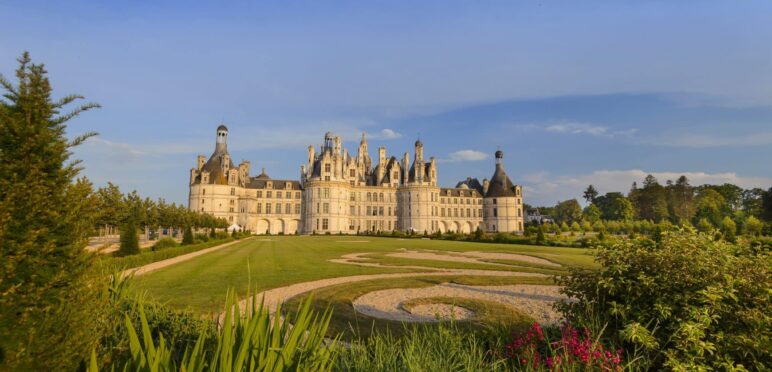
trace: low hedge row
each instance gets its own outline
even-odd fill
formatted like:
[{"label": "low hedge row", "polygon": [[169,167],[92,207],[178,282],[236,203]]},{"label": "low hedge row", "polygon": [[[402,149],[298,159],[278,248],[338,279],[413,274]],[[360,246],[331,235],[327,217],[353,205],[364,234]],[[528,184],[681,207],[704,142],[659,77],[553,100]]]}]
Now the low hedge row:
[{"label": "low hedge row", "polygon": [[140,254],[129,256],[119,257],[105,256],[101,259],[105,264],[113,268],[126,269],[133,268],[159,261],[198,251],[204,249],[234,241],[236,239],[228,237],[223,239],[213,240],[190,245],[185,245],[169,248],[153,251],[146,251]]}]

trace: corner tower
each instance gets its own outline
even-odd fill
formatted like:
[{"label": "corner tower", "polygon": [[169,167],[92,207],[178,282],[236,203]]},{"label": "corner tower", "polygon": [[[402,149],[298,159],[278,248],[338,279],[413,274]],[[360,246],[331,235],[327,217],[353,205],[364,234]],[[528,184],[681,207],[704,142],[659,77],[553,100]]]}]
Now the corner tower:
[{"label": "corner tower", "polygon": [[503,151],[499,150],[495,153],[496,162],[494,174],[484,191],[484,223],[486,231],[491,232],[523,232],[523,217],[522,194],[521,186],[514,185],[506,173],[503,162]]}]

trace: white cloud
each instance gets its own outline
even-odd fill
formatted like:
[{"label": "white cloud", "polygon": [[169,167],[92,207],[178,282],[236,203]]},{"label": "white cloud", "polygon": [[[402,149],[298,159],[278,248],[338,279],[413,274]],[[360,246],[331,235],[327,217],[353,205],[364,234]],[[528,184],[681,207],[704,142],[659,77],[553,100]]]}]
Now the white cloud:
[{"label": "white cloud", "polygon": [[459,162],[478,161],[485,160],[489,155],[481,151],[471,150],[459,150],[449,154],[449,158],[440,160],[442,162]]},{"label": "white cloud", "polygon": [[548,124],[515,124],[513,128],[524,131],[540,130],[551,133],[562,134],[567,134],[588,135],[596,137],[610,138],[623,137],[629,137],[636,133],[638,129],[634,128],[623,130],[612,130],[608,127],[594,124],[568,121],[562,121]]},{"label": "white cloud", "polygon": [[544,130],[548,132],[570,134],[587,134],[600,137],[609,137],[608,127],[579,123],[561,123],[559,124],[554,124],[544,127]]},{"label": "white cloud", "polygon": [[626,194],[634,181],[640,185],[645,177],[650,174],[657,178],[662,185],[668,180],[675,180],[682,175],[686,176],[692,185],[732,183],[744,188],[760,187],[765,189],[772,186],[772,178],[766,177],[755,177],[741,176],[731,172],[723,173],[691,172],[649,172],[638,169],[630,170],[599,170],[589,173],[570,176],[552,176],[546,172],[539,172],[525,175],[520,178],[525,181],[524,190],[524,197],[526,202],[533,205],[554,205],[557,201],[575,198],[582,202],[582,194],[586,187],[591,184],[602,193],[618,191]]},{"label": "white cloud", "polygon": [[402,137],[402,134],[397,132],[393,129],[385,128],[378,133],[370,135],[371,138],[388,140],[395,139]]},{"label": "white cloud", "polygon": [[670,134],[666,136],[642,140],[643,144],[677,147],[704,148],[715,147],[740,146],[759,146],[772,145],[772,131],[766,133],[762,133],[742,135],[730,135],[722,136],[706,134],[686,134],[684,135]]}]

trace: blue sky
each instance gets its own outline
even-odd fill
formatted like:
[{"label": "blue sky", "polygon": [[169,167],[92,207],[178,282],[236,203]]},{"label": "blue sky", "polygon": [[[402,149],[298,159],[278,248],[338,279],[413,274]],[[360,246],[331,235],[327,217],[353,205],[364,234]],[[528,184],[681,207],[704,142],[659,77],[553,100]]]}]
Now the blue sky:
[{"label": "blue sky", "polygon": [[626,191],[631,183],[652,172],[663,181],[685,173],[694,184],[733,182],[745,187],[772,187],[772,1],[574,1],[300,2],[76,1],[0,1],[0,73],[11,78],[18,54],[28,49],[35,61],[47,64],[56,94],[79,93],[104,106],[71,122],[70,135],[95,130],[101,134],[76,150],[76,157],[84,160],[85,174],[99,186],[111,180],[125,189],[177,202],[186,202],[188,175],[198,153],[212,153],[215,127],[223,120],[230,129],[230,148],[233,158],[250,160],[255,174],[264,166],[273,178],[297,178],[308,144],[319,145],[326,130],[339,133],[353,152],[362,130],[370,135],[371,157],[382,144],[398,158],[420,136],[428,154],[440,159],[439,178],[446,187],[468,176],[487,178],[494,172],[492,154],[498,147],[506,152],[506,167],[513,181],[525,185],[527,203],[541,205],[578,197],[589,182],[602,191]]}]

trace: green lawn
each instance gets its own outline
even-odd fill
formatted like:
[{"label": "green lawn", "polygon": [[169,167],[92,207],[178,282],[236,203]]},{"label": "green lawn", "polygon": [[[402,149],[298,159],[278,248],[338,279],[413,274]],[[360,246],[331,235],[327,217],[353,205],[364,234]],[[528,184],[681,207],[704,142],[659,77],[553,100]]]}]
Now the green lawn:
[{"label": "green lawn", "polygon": [[[518,253],[542,257],[565,265],[592,266],[592,258],[585,249],[430,240],[385,238],[358,236],[265,236],[247,240],[214,252],[135,278],[135,287],[146,293],[152,298],[178,308],[186,308],[204,314],[221,312],[227,288],[234,288],[242,297],[246,294],[251,281],[251,291],[259,291],[317,279],[366,274],[409,272],[421,271],[401,268],[374,268],[327,262],[329,259],[338,258],[345,254],[370,252],[375,253],[393,252],[401,248],[417,250],[470,251],[488,251]],[[496,269],[495,265],[473,264],[420,260],[404,260],[378,255],[374,261],[384,260],[391,264],[406,264],[448,268]],[[556,269],[547,270],[536,267],[514,267],[510,270],[554,274]]]}]

